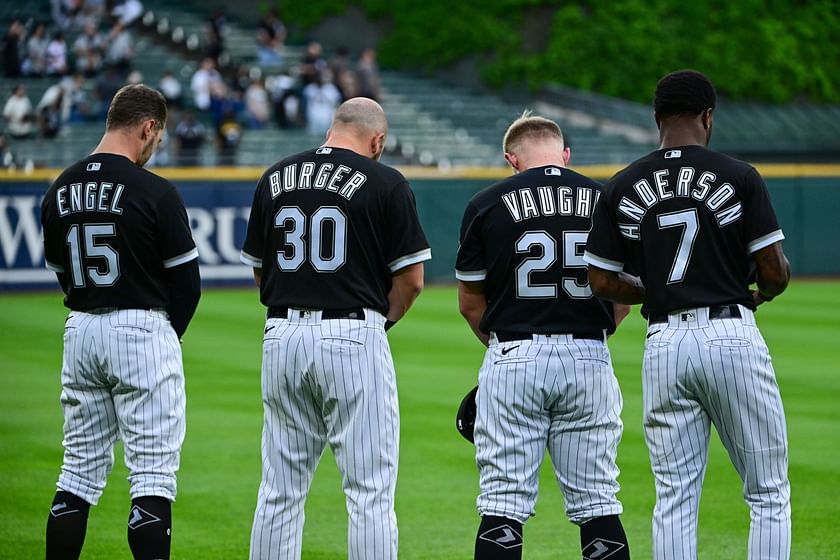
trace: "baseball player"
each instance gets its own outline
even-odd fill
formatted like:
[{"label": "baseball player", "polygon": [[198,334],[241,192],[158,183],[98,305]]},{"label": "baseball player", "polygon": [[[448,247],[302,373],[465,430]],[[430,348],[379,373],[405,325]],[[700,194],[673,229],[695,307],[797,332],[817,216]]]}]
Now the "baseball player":
[{"label": "baseball player", "polygon": [[[643,368],[645,434],[655,477],[657,499],[653,517],[653,547],[656,560],[696,559],[698,505],[706,466],[711,424],[716,428],[744,484],[744,497],[751,511],[749,559],[788,559],[790,554],[790,489],[787,474],[787,441],[783,409],[768,350],[753,318],[756,306],[779,295],[788,285],[790,269],[781,247],[782,235],[766,187],[757,171],[749,165],[709,150],[716,96],[712,83],[697,71],[679,71],[666,75],[657,85],[654,102],[655,118],[660,131],[661,147],[618,173],[605,187],[594,217],[585,255],[594,294],[622,303],[643,303],[642,312],[648,322]],[[623,280],[618,274],[627,266],[640,273],[641,283]],[[750,291],[750,282],[757,281],[758,290]]]},{"label": "baseball player", "polygon": [[622,432],[620,414],[622,402],[605,339],[630,309],[592,297],[582,256],[601,185],[565,167],[571,155],[558,124],[527,112],[509,126],[503,141],[504,156],[516,174],[474,195],[464,212],[456,267],[460,309],[476,336],[488,347],[479,375],[474,435],[481,487],[477,505],[482,518],[475,544],[475,559],[520,559],[522,554],[523,524],[534,514],[538,485],[538,471],[547,447],[564,497],[568,519],[580,526],[582,554],[585,559],[629,559],[629,549],[619,515],[616,451]]},{"label": "baseball player", "polygon": [[257,184],[241,260],[253,267],[262,302],[268,309],[264,335],[262,387],[265,418],[262,447],[263,473],[252,531],[250,555],[251,559],[298,559],[301,554],[304,500],[325,445],[330,445],[341,473],[349,517],[348,536],[349,559],[389,560],[397,558],[397,531],[394,501],[399,445],[399,420],[394,368],[385,331],[405,314],[423,287],[423,263],[432,256],[417,215],[414,198],[406,179],[397,171],[379,163],[388,125],[382,108],[372,99],[352,98],[336,109],[325,145],[282,160],[267,170]]},{"label": "baseball player", "polygon": [[118,437],[124,442],[132,502],[128,520],[128,541],[135,559],[169,559],[172,502],[176,495],[176,474],[185,427],[185,396],[180,340],[197,306],[200,294],[197,254],[182,201],[172,184],[142,168],[160,142],[168,114],[162,94],[141,84],[123,87],[114,97],[107,114],[106,133],[92,154],[66,169],[49,188],[41,205],[46,265],[57,274],[70,312],[65,324],[61,401],[64,413],[64,459],[47,525],[46,559],[78,559],[83,545],[89,509],[98,502],[113,462],[113,446]]}]

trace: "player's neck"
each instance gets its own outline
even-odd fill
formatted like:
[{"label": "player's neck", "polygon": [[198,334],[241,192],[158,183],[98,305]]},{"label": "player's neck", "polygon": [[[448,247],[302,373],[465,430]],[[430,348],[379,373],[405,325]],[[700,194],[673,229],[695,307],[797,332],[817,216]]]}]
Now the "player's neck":
[{"label": "player's neck", "polygon": [[346,149],[354,152],[365,157],[369,157],[367,150],[367,144],[350,135],[331,133],[327,138],[322,147],[328,147]]},{"label": "player's neck", "polygon": [[559,158],[555,155],[547,155],[544,157],[537,157],[524,161],[520,160],[519,168],[517,171],[521,173],[529,170],[535,168],[551,166],[562,168],[566,166],[562,158]]},{"label": "player's neck", "polygon": [[103,153],[123,156],[135,163],[138,161],[141,148],[134,139],[119,132],[106,132],[99,143],[91,154],[98,154]]},{"label": "player's neck", "polygon": [[683,128],[662,128],[660,131],[660,149],[667,149],[684,146],[698,145],[704,148],[707,144],[705,130],[698,130]]}]

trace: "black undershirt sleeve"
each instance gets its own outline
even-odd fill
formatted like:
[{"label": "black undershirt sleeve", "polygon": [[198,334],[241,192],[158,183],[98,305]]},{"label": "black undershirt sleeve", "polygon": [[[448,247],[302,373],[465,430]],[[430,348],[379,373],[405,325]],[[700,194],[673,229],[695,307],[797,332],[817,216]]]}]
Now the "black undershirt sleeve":
[{"label": "black undershirt sleeve", "polygon": [[183,336],[197,307],[200,297],[200,280],[198,259],[194,259],[186,263],[167,269],[167,282],[169,298],[169,304],[167,310],[171,324],[179,339]]}]

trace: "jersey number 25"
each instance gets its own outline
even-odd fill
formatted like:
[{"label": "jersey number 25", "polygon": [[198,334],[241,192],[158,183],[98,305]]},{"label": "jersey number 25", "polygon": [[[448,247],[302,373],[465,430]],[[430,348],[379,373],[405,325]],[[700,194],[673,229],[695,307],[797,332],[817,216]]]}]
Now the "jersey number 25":
[{"label": "jersey number 25", "polygon": [[[531,273],[548,271],[557,260],[557,242],[549,233],[543,230],[525,232],[516,242],[515,249],[517,253],[530,254],[535,247],[539,249],[539,254],[527,257],[516,267],[516,296],[521,299],[556,299],[558,295],[557,283],[547,283],[541,284],[532,282]],[[588,231],[563,231],[563,269],[586,269],[586,264],[582,257],[583,249],[587,243]],[[563,291],[572,299],[587,299],[593,297],[588,281],[581,284],[577,277],[561,277]]]}]

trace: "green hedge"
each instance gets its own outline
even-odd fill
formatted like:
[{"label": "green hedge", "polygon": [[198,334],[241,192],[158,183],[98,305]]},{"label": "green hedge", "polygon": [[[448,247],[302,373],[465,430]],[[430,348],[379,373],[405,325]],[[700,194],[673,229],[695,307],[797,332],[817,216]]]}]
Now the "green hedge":
[{"label": "green hedge", "polygon": [[[830,0],[802,1],[728,0],[689,2],[682,0],[637,0],[574,2],[551,0],[425,0],[320,0],[316,2],[284,2],[283,15],[289,22],[309,27],[329,14],[341,14],[351,2],[375,18],[388,22],[390,31],[380,43],[380,60],[388,66],[432,70],[477,54],[486,83],[498,87],[512,80],[525,82],[534,89],[550,81],[639,101],[649,101],[655,81],[670,70],[689,67],[706,72],[722,93],[731,98],[782,103],[791,101],[840,102],[840,3]],[[543,27],[547,41],[538,52],[523,53],[523,34],[535,27]],[[535,13],[553,18],[533,23]]]}]

